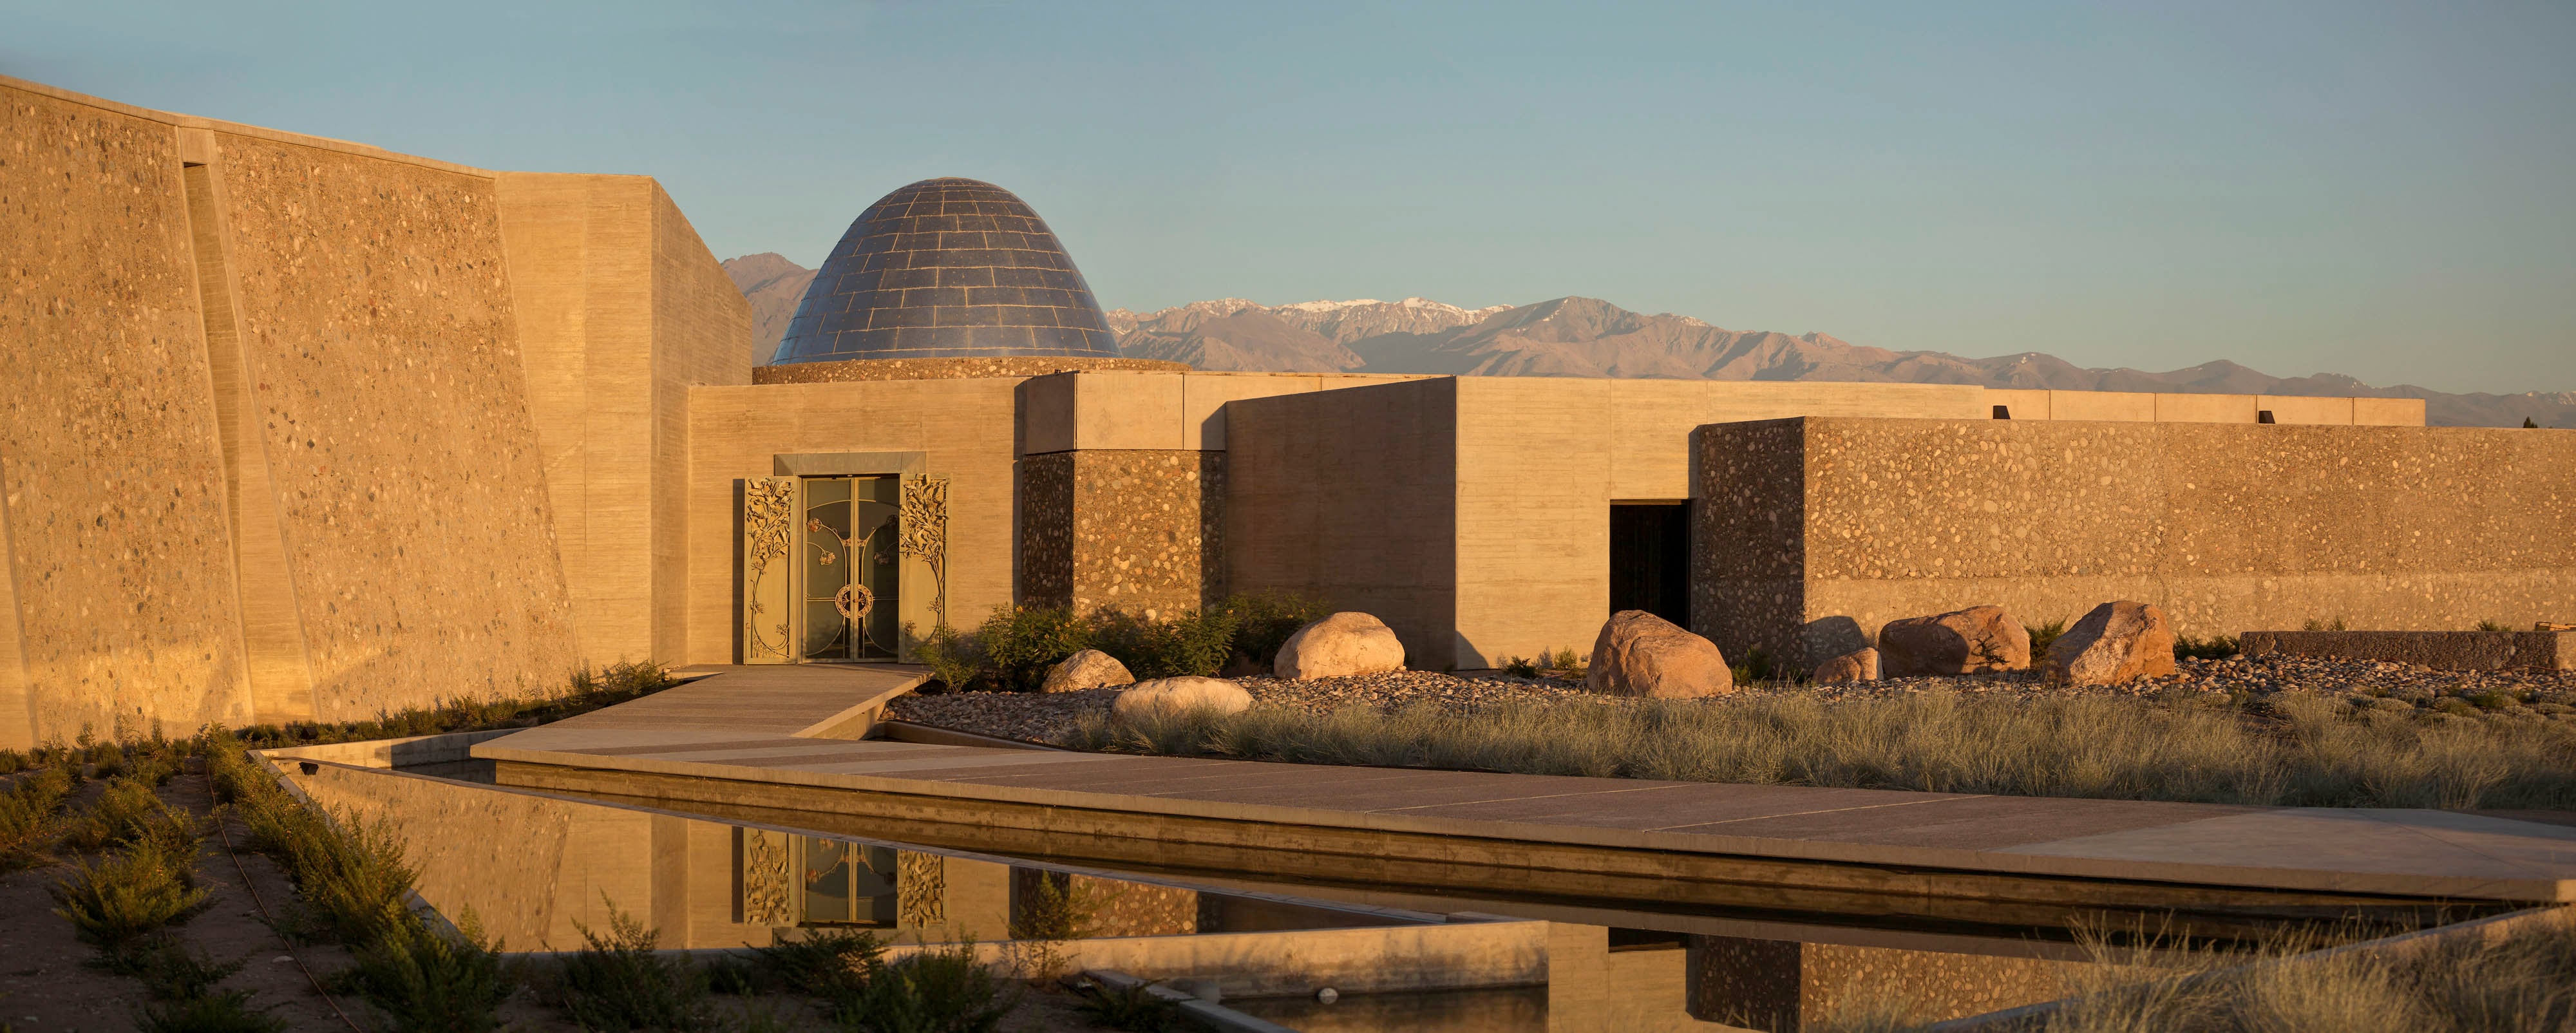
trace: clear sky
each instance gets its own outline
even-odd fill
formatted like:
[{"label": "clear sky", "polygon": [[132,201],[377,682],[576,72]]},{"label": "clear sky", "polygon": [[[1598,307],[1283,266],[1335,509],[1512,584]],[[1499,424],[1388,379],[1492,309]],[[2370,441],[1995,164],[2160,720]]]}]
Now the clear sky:
[{"label": "clear sky", "polygon": [[2086,364],[2168,369],[2228,357],[2280,376],[2332,371],[2453,391],[2576,390],[2576,3],[2247,2],[1344,6],[1312,3],[734,4],[0,2],[0,72],[141,105],[353,140],[496,169],[651,173],[664,183],[719,257],[774,250],[810,267],[865,204],[901,183],[942,174],[992,179],[1048,217],[1108,307],[1148,308],[1230,295],[1268,302],[1419,295],[1473,307],[1582,294],[1740,329],[1826,332],[1857,343],[1983,356],[2038,349]]}]

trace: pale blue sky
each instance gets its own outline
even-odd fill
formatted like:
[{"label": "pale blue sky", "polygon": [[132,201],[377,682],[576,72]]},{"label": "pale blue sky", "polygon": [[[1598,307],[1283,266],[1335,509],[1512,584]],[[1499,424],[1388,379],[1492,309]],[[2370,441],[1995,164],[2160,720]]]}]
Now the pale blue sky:
[{"label": "pale blue sky", "polygon": [[811,266],[866,203],[906,181],[943,174],[987,178],[1020,193],[1053,223],[1106,305],[1145,308],[1230,295],[1267,302],[1421,295],[1472,307],[1583,294],[1741,329],[1820,330],[1864,345],[1988,355],[2041,349],[2084,364],[2166,369],[2227,357],[2281,376],[2328,370],[2446,390],[2576,390],[2576,4],[2534,3],[2275,3],[1431,6],[1026,4],[29,4],[0,0],[0,72],[133,103],[337,137],[493,168],[657,175],[720,257],[772,249]]}]

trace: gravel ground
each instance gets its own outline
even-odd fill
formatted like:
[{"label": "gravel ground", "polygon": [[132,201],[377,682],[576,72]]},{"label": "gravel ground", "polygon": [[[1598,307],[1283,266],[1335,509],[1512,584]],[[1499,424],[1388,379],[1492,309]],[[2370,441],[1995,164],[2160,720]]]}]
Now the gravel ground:
[{"label": "gravel ground", "polygon": [[[1766,697],[1801,696],[1836,702],[1942,689],[1965,695],[2061,695],[2074,692],[2140,696],[2176,692],[2263,696],[2289,690],[2372,698],[2363,705],[2390,710],[2420,709],[2466,715],[2489,714],[2576,722],[2576,671],[2436,671],[2405,664],[2274,655],[2183,661],[2177,674],[2113,686],[2072,689],[2047,685],[2033,672],[1951,677],[1915,677],[1829,686],[1764,681],[1707,701],[1710,706]],[[1427,702],[1467,710],[1512,703],[1620,705],[1628,700],[1585,692],[1578,680],[1555,678],[1527,680],[1494,673],[1450,674],[1408,671],[1377,675],[1297,681],[1263,677],[1237,679],[1256,703],[1325,713],[1354,703],[1386,709]],[[1083,714],[1106,714],[1119,688],[1063,693],[966,693],[910,696],[893,701],[888,717],[1005,738],[1047,742],[1071,729]]]}]

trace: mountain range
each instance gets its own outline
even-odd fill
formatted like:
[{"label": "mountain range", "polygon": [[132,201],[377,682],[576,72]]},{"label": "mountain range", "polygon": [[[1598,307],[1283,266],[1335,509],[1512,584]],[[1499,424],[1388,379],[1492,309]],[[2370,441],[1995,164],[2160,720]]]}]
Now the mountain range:
[{"label": "mountain range", "polygon": [[[1325,301],[1269,306],[1242,299],[1206,300],[1145,313],[1109,309],[1109,324],[1128,356],[1179,361],[1207,370],[1238,370],[1977,384],[1995,388],[2423,398],[2431,425],[2520,427],[2527,417],[2550,427],[2576,427],[2576,392],[2446,393],[2409,385],[2380,388],[2334,372],[2281,379],[2224,359],[2164,372],[2080,367],[2045,353],[2028,352],[1974,359],[1931,351],[1897,351],[1849,343],[1825,334],[1727,330],[1688,316],[1636,313],[1597,298],[1565,297],[1523,306],[1468,309],[1424,299]],[[814,273],[772,252],[729,259],[722,264],[751,304],[763,351],[781,336]]]}]

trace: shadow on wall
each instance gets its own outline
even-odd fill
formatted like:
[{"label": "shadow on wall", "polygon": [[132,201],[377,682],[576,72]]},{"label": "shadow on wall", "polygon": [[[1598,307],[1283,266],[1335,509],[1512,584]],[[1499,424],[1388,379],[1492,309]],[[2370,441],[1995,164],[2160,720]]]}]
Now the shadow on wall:
[{"label": "shadow on wall", "polygon": [[1874,645],[1873,635],[1850,616],[1837,615],[1809,621],[1804,630],[1804,640],[1808,657],[1817,659],[1839,657]]}]

